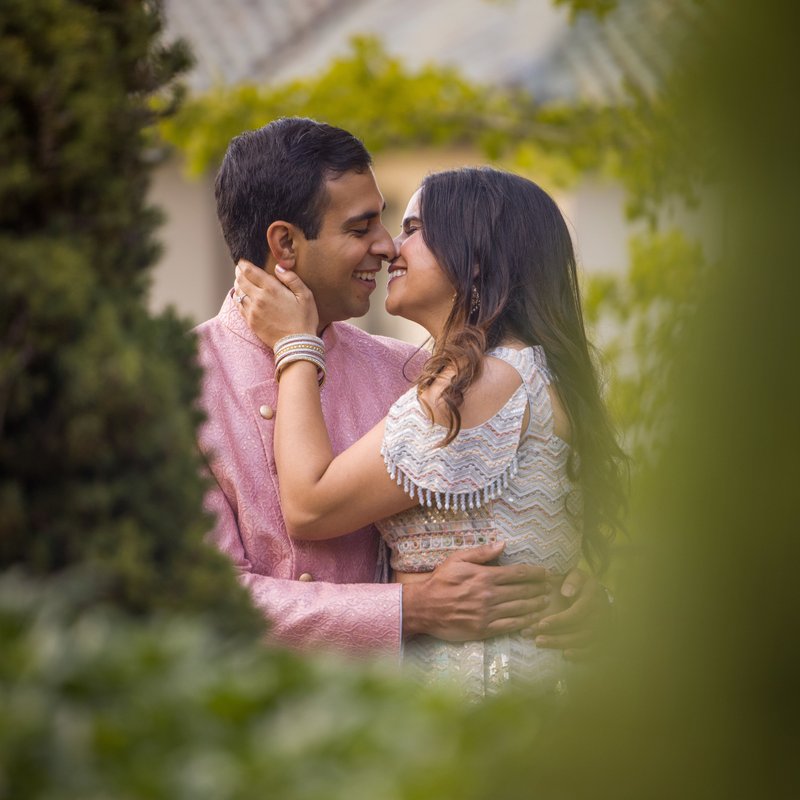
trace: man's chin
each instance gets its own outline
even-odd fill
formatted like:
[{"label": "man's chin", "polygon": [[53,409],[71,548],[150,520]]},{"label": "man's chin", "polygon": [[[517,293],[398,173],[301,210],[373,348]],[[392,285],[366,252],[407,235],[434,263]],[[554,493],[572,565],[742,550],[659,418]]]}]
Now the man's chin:
[{"label": "man's chin", "polygon": [[369,312],[370,308],[370,304],[368,302],[367,304],[356,309],[354,309],[349,318],[360,318],[364,316]]},{"label": "man's chin", "polygon": [[371,307],[368,301],[367,303],[354,304],[346,309],[340,309],[333,313],[328,317],[329,321],[345,321],[351,319],[357,319],[366,315]]}]

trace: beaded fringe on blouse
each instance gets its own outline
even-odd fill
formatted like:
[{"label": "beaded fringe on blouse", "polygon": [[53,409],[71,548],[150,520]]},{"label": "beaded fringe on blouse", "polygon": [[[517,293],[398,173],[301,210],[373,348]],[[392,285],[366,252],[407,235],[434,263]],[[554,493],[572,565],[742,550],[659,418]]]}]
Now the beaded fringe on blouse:
[{"label": "beaded fringe on blouse", "polygon": [[416,496],[420,505],[430,507],[435,506],[439,509],[471,510],[501,496],[504,489],[508,488],[509,479],[516,475],[518,470],[518,461],[515,455],[508,467],[497,477],[481,489],[466,492],[440,491],[418,487],[414,482],[397,464],[384,446],[381,450],[390,477],[396,481],[412,499]]}]

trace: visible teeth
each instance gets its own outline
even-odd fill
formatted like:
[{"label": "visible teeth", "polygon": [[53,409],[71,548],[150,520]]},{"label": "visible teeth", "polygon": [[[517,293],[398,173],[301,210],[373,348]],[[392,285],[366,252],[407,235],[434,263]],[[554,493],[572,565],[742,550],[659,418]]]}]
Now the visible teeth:
[{"label": "visible teeth", "polygon": [[355,272],[354,275],[357,279],[367,281],[372,281],[374,278],[374,272]]},{"label": "visible teeth", "polygon": [[406,271],[405,269],[394,269],[389,272],[389,277],[390,279],[404,275]]}]

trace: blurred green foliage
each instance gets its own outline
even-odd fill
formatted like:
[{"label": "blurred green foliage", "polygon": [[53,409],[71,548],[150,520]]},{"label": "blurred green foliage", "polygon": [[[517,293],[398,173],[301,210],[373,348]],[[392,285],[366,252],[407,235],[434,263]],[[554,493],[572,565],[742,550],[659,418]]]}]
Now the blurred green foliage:
[{"label": "blurred green foliage", "polygon": [[[352,665],[329,658],[308,659],[250,642],[224,640],[194,616],[156,615],[147,620],[127,619],[111,608],[84,607],[82,583],[71,576],[39,586],[12,574],[0,579],[0,797],[87,800],[100,797],[213,800],[278,797],[284,800],[475,798],[490,796],[486,782],[496,758],[513,759],[534,750],[537,732],[556,710],[520,698],[484,705],[465,704],[455,696],[425,692],[397,675],[392,664]],[[521,724],[511,730],[502,723],[513,718]]]},{"label": "blurred green foliage", "polygon": [[[704,268],[694,314],[682,317],[683,328],[671,357],[668,411],[673,422],[656,462],[644,470],[636,493],[632,525],[643,546],[643,557],[631,587],[618,675],[609,677],[604,698],[592,697],[582,711],[586,728],[574,727],[573,756],[591,752],[600,796],[671,798],[748,797],[792,798],[800,795],[800,771],[797,767],[800,655],[794,641],[800,598],[796,590],[796,567],[800,554],[797,453],[800,443],[796,401],[800,390],[800,335],[795,316],[800,283],[796,253],[798,108],[793,102],[797,8],[784,0],[697,4],[707,36],[696,52],[687,54],[701,70],[686,70],[678,77],[672,114],[679,120],[700,119],[703,134],[682,143],[688,149],[675,162],[676,172],[705,159],[714,165],[724,222],[719,259]],[[680,280],[662,288],[681,301]],[[613,714],[613,722],[604,727],[598,720]],[[688,250],[681,260],[692,263],[696,256]],[[684,296],[695,293],[692,281]]]},{"label": "blurred green foliage", "polygon": [[158,96],[165,110],[176,100],[173,78],[190,63],[185,48],[159,46],[160,19],[155,3],[57,0],[7,0],[0,16],[0,149],[0,257],[3,277],[0,293],[0,566],[23,565],[34,573],[49,574],[74,564],[90,565],[103,578],[101,595],[132,611],[143,612],[156,608],[205,609],[224,628],[261,627],[228,563],[201,540],[210,523],[201,509],[204,486],[194,432],[201,419],[196,404],[200,375],[194,363],[194,343],[184,335],[188,323],[169,312],[153,319],[145,307],[149,271],[158,251],[153,235],[159,215],[144,202],[151,163],[147,129],[156,121],[148,98]]},{"label": "blurred green foliage", "polygon": [[375,37],[359,36],[352,38],[350,54],[334,59],[319,76],[273,85],[244,84],[217,88],[188,100],[176,115],[159,126],[164,139],[180,148],[191,172],[196,174],[218,165],[231,138],[246,129],[257,128],[280,116],[308,116],[343,127],[361,138],[373,153],[386,149],[473,144],[497,156],[507,148],[520,121],[534,112],[531,98],[523,91],[476,85],[466,80],[454,69],[430,65],[416,72],[408,70],[400,60],[389,55]]},{"label": "blurred green foliage", "polygon": [[630,267],[623,275],[592,275],[585,281],[584,301],[586,320],[599,340],[600,356],[607,383],[608,402],[624,436],[625,447],[637,468],[656,462],[664,443],[673,432],[672,410],[669,402],[673,391],[673,355],[681,349],[687,323],[695,313],[710,268],[700,243],[689,238],[678,228],[662,232],[647,232],[630,238]]}]

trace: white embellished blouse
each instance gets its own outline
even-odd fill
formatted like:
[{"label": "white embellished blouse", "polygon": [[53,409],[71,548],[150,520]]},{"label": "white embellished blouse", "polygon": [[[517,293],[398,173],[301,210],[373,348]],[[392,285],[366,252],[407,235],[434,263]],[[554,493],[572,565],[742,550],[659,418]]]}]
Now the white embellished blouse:
[{"label": "white embellished blouse", "polygon": [[[515,367],[523,381],[499,412],[477,427],[462,429],[450,444],[439,446],[447,431],[430,420],[413,387],[396,401],[388,414],[382,446],[383,457],[390,475],[420,504],[376,524],[389,548],[392,569],[403,572],[428,572],[453,552],[497,541],[507,543],[498,563],[524,563],[542,565],[555,574],[565,574],[580,561],[582,501],[580,490],[569,478],[567,467],[571,447],[555,434],[553,412],[547,387],[552,380],[542,347],[520,349],[497,348],[487,353]],[[531,640],[505,635],[488,641],[451,644],[429,637],[417,637],[406,646],[406,654],[424,679],[444,678],[457,682],[469,695],[483,695],[516,678],[551,688],[560,681],[563,661],[559,651],[538,650]],[[527,427],[523,430],[526,409],[530,411]]]}]

